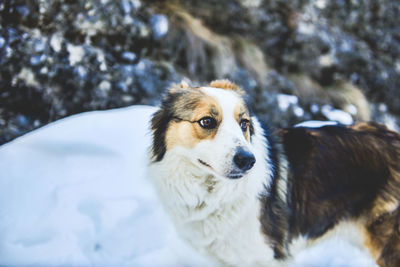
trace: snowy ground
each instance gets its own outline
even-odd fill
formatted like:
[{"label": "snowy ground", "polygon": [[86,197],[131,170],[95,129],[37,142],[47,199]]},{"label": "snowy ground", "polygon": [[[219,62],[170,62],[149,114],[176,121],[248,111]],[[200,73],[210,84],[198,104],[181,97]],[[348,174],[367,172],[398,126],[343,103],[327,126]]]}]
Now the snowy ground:
[{"label": "snowy ground", "polygon": [[[0,147],[0,265],[11,266],[20,265],[43,266],[206,266],[211,263],[194,252],[179,239],[168,218],[164,213],[151,186],[145,177],[146,151],[150,141],[148,133],[148,118],[155,108],[140,106],[106,111],[89,112],[64,119],[30,133]],[[303,252],[295,260],[294,266],[371,266],[371,260],[362,252],[340,240],[330,240],[321,245]]]}]

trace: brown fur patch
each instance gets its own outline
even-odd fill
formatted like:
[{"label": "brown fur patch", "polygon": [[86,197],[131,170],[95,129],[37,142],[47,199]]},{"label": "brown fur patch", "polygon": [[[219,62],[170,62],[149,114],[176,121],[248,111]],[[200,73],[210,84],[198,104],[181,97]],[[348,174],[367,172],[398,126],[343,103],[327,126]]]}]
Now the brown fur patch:
[{"label": "brown fur patch", "polygon": [[[211,96],[206,95],[197,90],[193,90],[194,95],[201,94],[201,97],[192,98],[190,94],[178,101],[174,105],[174,114],[178,119],[171,122],[166,132],[166,145],[167,149],[170,149],[177,145],[189,148],[193,147],[202,140],[207,139],[213,139],[217,133],[218,126],[214,129],[208,130],[201,127],[198,123],[199,120],[204,117],[212,117],[217,120],[217,125],[219,125],[222,120],[222,112],[216,99]],[[189,102],[193,102],[192,108],[187,108],[186,103]]]},{"label": "brown fur patch", "polygon": [[387,127],[386,126],[374,123],[360,123],[353,126],[351,126],[351,128],[357,131],[367,131],[373,133],[377,133],[380,131],[389,131]]},{"label": "brown fur patch", "polygon": [[244,95],[245,93],[245,91],[239,87],[239,86],[232,82],[226,79],[221,79],[223,80],[218,80],[212,81],[209,85],[209,87],[218,88],[227,90],[231,90],[236,92],[240,94],[240,95]]},{"label": "brown fur patch", "polygon": [[365,245],[370,251],[372,255],[380,266],[399,266],[400,262],[400,233],[399,229],[400,211],[400,206],[394,211],[383,212],[382,208],[379,208],[380,212],[371,214],[365,226],[365,239],[366,237]]}]

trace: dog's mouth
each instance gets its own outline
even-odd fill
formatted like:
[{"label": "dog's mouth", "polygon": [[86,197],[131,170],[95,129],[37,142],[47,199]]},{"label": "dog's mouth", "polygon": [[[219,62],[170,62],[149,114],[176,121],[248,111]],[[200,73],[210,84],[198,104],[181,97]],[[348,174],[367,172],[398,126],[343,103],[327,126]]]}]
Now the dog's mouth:
[{"label": "dog's mouth", "polygon": [[[236,171],[231,171],[226,177],[226,178],[231,179],[239,179],[243,177],[245,173]],[[215,173],[215,171],[212,167],[211,165],[200,159],[198,159],[198,162],[202,165],[208,168]]]},{"label": "dog's mouth", "polygon": [[232,179],[239,179],[243,177],[244,175],[244,173],[240,172],[232,172],[228,174],[227,177],[227,178]]},{"label": "dog's mouth", "polygon": [[198,162],[207,167],[211,169],[213,168],[207,163],[200,159],[198,159]]}]

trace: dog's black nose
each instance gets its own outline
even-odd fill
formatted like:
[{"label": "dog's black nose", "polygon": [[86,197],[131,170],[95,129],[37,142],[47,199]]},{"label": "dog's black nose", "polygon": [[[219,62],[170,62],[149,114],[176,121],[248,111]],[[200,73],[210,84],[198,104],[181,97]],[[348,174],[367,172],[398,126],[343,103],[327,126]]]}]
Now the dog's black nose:
[{"label": "dog's black nose", "polygon": [[240,170],[244,172],[251,169],[254,165],[256,161],[256,160],[253,154],[245,150],[241,147],[239,148],[238,148],[234,157],[233,160],[235,164]]}]

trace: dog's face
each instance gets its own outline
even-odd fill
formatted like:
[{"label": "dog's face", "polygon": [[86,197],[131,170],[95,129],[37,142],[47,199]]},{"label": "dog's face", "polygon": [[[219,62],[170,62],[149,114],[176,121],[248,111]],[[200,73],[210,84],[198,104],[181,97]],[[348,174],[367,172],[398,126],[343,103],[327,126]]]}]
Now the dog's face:
[{"label": "dog's face", "polygon": [[255,157],[252,151],[251,140],[253,128],[249,111],[242,97],[243,91],[235,85],[227,81],[215,81],[208,87],[191,88],[185,84],[171,88],[163,100],[159,111],[155,113],[152,120],[153,138],[153,155],[155,161],[162,161],[166,153],[178,153],[186,158],[195,165],[219,177],[234,179],[240,178],[250,171],[255,163]]}]

